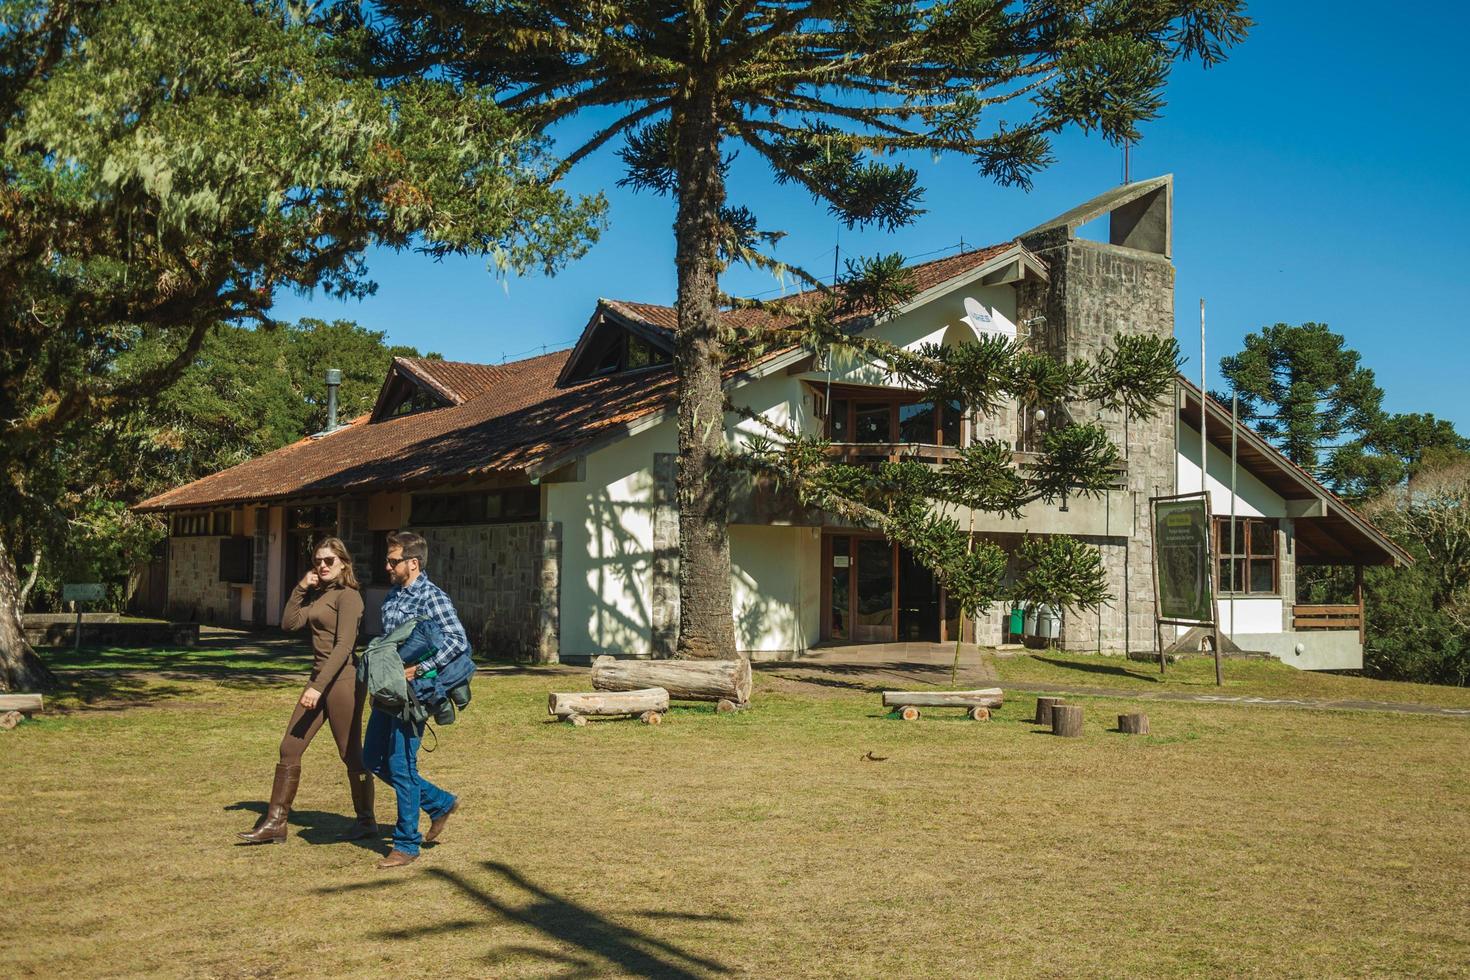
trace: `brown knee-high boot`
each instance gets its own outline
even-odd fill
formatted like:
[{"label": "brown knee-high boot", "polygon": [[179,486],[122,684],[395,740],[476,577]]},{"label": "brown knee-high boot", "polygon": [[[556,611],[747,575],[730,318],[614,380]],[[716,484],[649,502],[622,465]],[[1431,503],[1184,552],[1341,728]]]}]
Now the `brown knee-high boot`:
[{"label": "brown knee-high boot", "polygon": [[348,770],[348,774],[352,800],[356,817],[354,824],[341,836],[342,840],[355,840],[377,836],[379,829],[375,819],[374,803],[375,797],[373,778],[371,774],[361,770]]},{"label": "brown knee-high boot", "polygon": [[283,842],[287,839],[287,818],[299,784],[300,766],[289,766],[277,764],[268,809],[251,831],[238,834],[248,843],[257,844]]}]

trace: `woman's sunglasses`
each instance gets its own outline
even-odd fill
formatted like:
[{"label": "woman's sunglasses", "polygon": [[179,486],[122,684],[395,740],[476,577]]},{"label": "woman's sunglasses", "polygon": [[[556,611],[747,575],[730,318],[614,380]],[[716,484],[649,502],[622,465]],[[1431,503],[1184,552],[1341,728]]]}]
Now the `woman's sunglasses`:
[{"label": "woman's sunglasses", "polygon": [[336,563],[337,559],[335,556],[326,556],[324,557],[317,557],[313,559],[314,565],[322,566],[330,568]]}]

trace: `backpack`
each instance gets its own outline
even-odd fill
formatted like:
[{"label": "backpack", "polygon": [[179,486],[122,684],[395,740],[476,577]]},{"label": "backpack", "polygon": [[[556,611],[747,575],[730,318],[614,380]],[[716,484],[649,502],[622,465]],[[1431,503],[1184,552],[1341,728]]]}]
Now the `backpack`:
[{"label": "backpack", "polygon": [[433,656],[443,645],[443,637],[437,622],[416,616],[409,619],[387,634],[374,638],[359,657],[358,680],[366,685],[368,696],[373,706],[407,721],[422,723],[433,714],[440,725],[452,724],[456,713],[447,704],[463,709],[470,701],[469,683],[476,669],[468,650],[456,657],[430,677],[405,681],[403,667]]}]

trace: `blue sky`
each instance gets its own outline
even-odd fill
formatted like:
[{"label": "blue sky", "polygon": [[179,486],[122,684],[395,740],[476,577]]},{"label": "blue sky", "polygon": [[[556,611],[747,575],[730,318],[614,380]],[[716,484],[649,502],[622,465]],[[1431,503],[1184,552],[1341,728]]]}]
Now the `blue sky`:
[{"label": "blue sky", "polygon": [[[1251,5],[1258,27],[1227,64],[1207,71],[1188,63],[1174,70],[1163,117],[1147,126],[1131,157],[1133,177],[1175,174],[1176,329],[1191,378],[1198,375],[1198,300],[1207,300],[1211,385],[1219,386],[1218,357],[1237,350],[1245,334],[1268,323],[1319,320],[1343,335],[1376,373],[1390,411],[1432,411],[1470,434],[1469,361],[1462,338],[1470,294],[1470,185],[1464,160],[1469,152],[1459,45],[1470,32],[1470,6],[1447,3],[1416,8],[1416,16],[1394,17],[1377,4],[1275,1]],[[479,259],[436,262],[414,253],[375,252],[370,264],[379,292],[363,302],[282,295],[276,315],[352,319],[391,338],[457,360],[496,362],[571,344],[601,296],[671,304],[674,293],[672,205],[664,199],[622,191],[613,184],[621,173],[613,150],[605,150],[573,172],[571,190],[608,193],[611,225],[589,255],[558,276],[497,280]],[[1056,143],[1056,160],[1028,193],[987,184],[964,159],[919,160],[928,214],[895,235],[847,231],[802,193],[773,186],[763,168],[736,160],[730,200],[750,206],[767,226],[788,231],[777,256],[830,276],[835,245],[846,256],[897,251],[913,257],[1008,239],[1121,181],[1121,152],[1097,139],[1069,133]],[[767,275],[733,269],[724,280],[729,292],[750,295],[778,288]]]}]

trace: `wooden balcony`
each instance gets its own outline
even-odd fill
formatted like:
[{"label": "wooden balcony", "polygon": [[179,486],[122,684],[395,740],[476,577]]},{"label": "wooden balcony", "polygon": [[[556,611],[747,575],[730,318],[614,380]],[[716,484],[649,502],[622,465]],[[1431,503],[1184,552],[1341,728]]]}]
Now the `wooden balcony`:
[{"label": "wooden balcony", "polygon": [[839,462],[855,465],[871,464],[884,462],[915,461],[936,465],[958,456],[957,447],[918,443],[831,443],[830,455]]},{"label": "wooden balcony", "polygon": [[1297,604],[1293,610],[1293,630],[1298,631],[1327,630],[1355,630],[1362,634],[1364,625],[1363,608],[1361,603],[1324,605],[1318,604]]}]

